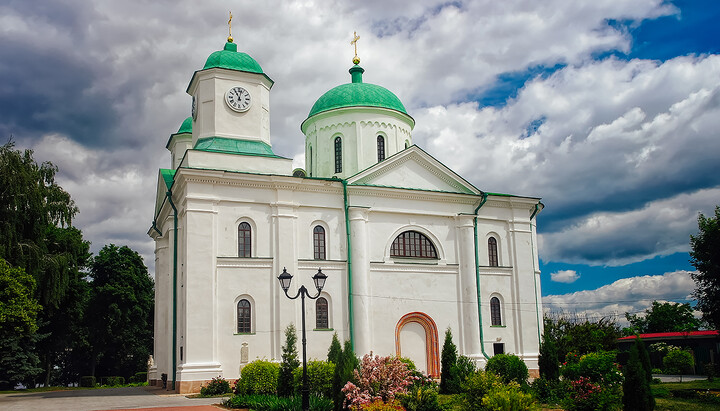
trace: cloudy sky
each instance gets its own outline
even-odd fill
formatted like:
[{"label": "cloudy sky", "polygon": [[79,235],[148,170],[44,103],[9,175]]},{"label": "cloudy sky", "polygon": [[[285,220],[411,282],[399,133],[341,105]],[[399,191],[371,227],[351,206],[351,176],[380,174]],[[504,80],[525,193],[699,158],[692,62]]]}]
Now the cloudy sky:
[{"label": "cloudy sky", "polygon": [[366,82],[383,85],[397,94],[417,123],[413,141],[483,190],[542,197],[546,207],[538,219],[543,294],[547,309],[619,314],[644,310],[653,299],[687,302],[693,287],[688,260],[688,236],[697,230],[697,213],[709,214],[720,201],[720,5],[716,0],[470,1],[444,2],[428,1],[195,1],[6,0],[0,4],[0,135],[5,142],[12,136],[18,147],[35,149],[35,159],[54,162],[60,169],[58,181],[70,192],[81,210],[75,221],[96,252],[107,243],[130,245],[152,266],[153,245],[146,233],[151,222],[157,169],[170,166],[165,141],[190,113],[191,98],[184,92],[193,73],[226,41],[228,10],[234,11],[233,35],[240,50],[251,54],[275,82],[271,98],[271,129],[274,151],[303,165],[303,137],[298,127],[319,95],[348,80],[353,50],[349,43],[354,30],[361,36],[358,45]]}]

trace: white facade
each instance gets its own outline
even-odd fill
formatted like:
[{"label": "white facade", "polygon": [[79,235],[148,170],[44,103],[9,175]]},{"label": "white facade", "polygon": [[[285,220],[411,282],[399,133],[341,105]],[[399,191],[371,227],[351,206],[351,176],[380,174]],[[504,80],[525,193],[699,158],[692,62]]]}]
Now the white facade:
[{"label": "white facade", "polygon": [[[542,313],[534,215],[541,209],[538,198],[490,194],[480,191],[411,142],[412,119],[383,108],[345,108],[322,113],[305,122],[307,157],[308,177],[292,177],[291,160],[254,152],[197,149],[197,139],[219,137],[270,144],[268,127],[270,83],[265,75],[215,68],[197,72],[187,91],[200,101],[192,132],[193,148],[182,154],[173,152],[175,170],[162,170],[158,183],[156,214],[149,233],[156,242],[156,303],[154,362],[149,379],[157,385],[163,373],[172,381],[174,365],[178,392],[193,392],[212,377],[239,378],[241,367],[257,358],[280,360],[285,328],[292,322],[301,329],[301,301],[286,298],[276,278],[284,268],[294,276],[290,291],[293,296],[301,284],[314,291],[311,278],[320,268],[328,277],[322,296],[328,303],[327,327],[316,327],[316,300],[306,299],[308,358],[325,359],[334,331],[342,341],[352,338],[356,354],[400,355],[412,358],[419,369],[437,375],[444,330],[450,327],[460,354],[472,357],[481,364],[498,350],[521,356],[536,371]],[[409,230],[421,234],[433,245],[437,258],[398,256],[391,244]],[[246,113],[235,112],[216,102],[226,89],[238,85],[250,91],[254,104]],[[343,137],[343,172],[335,174],[332,140],[340,133]],[[325,257],[316,259],[313,231],[318,226],[324,229]],[[386,140],[386,159],[378,163],[375,140],[381,134]],[[250,316],[243,310],[243,330],[238,323],[238,305],[242,300],[250,304]],[[499,325],[492,325],[491,306],[492,297],[499,302]],[[238,237],[247,235],[249,226],[249,256],[245,256]],[[489,252],[490,237],[496,244],[497,254]]]}]

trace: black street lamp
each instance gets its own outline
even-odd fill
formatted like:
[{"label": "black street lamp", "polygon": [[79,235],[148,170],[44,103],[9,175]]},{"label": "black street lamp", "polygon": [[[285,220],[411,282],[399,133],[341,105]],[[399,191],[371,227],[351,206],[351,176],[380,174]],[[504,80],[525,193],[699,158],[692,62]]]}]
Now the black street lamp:
[{"label": "black street lamp", "polygon": [[303,284],[294,297],[290,297],[288,290],[293,276],[286,271],[285,267],[282,273],[277,277],[283,290],[288,298],[293,299],[301,297],[302,305],[302,336],[303,358],[303,377],[302,400],[302,410],[305,411],[309,410],[309,389],[307,377],[306,354],[306,336],[305,313],[305,296],[311,299],[316,299],[319,297],[327,277],[319,268],[317,273],[312,278],[318,293],[314,296],[310,295]]}]

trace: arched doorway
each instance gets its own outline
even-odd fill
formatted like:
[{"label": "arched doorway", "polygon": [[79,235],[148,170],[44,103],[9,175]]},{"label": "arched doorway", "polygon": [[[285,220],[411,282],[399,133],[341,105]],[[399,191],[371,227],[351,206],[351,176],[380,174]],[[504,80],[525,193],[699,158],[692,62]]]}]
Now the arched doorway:
[{"label": "arched doorway", "polygon": [[[427,314],[420,312],[413,312],[405,315],[397,322],[395,333],[396,356],[403,356],[403,352],[410,354],[417,358],[420,356],[426,360],[425,368],[421,364],[417,364],[418,370],[424,368],[427,373],[434,378],[440,378],[438,334],[437,328],[435,322]],[[424,336],[424,354],[418,350],[418,345],[423,342]]]}]

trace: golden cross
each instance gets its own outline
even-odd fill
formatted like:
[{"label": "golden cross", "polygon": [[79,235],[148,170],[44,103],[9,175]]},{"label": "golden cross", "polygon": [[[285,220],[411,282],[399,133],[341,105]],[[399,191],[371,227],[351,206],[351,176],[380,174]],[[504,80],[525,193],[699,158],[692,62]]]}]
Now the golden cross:
[{"label": "golden cross", "polygon": [[357,42],[360,38],[361,37],[357,35],[356,31],[354,31],[354,36],[351,42],[349,43],[352,45],[354,45],[355,55],[353,59],[354,64],[358,64],[360,60],[358,56],[357,55]]},{"label": "golden cross", "polygon": [[231,26],[232,17],[232,13],[230,10],[229,14],[229,18],[228,22],[229,30],[228,42],[233,42],[233,39],[231,33],[232,24]]}]

